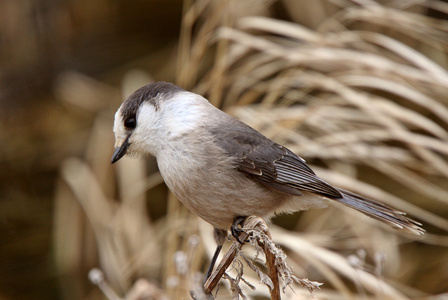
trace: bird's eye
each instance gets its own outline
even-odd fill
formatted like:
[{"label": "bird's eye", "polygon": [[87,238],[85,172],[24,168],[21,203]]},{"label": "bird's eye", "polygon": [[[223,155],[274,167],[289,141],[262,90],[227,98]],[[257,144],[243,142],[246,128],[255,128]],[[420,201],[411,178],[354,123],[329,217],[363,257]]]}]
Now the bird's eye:
[{"label": "bird's eye", "polygon": [[126,119],[124,123],[124,126],[129,129],[134,129],[136,126],[136,119],[133,117],[129,117],[131,118]]}]

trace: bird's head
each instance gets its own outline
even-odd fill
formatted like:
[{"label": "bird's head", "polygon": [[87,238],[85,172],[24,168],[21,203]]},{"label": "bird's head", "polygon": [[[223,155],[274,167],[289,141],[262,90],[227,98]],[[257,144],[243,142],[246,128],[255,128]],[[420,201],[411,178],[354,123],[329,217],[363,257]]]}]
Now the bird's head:
[{"label": "bird's head", "polygon": [[166,141],[175,136],[181,135],[187,131],[193,129],[197,124],[201,116],[210,104],[206,99],[196,94],[187,91],[173,84],[165,82],[155,82],[144,86],[134,92],[120,107],[116,113],[114,122],[115,144],[116,149],[111,159],[111,163],[115,163],[125,155],[141,155],[148,154],[156,156],[158,152],[166,146]]}]

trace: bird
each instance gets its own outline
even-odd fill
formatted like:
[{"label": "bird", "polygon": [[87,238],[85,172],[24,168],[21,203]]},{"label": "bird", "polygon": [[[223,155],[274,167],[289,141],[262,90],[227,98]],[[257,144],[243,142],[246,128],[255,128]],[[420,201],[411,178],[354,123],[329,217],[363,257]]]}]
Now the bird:
[{"label": "bird", "polygon": [[143,157],[150,155],[155,157],[160,173],[171,192],[192,212],[213,226],[217,246],[204,280],[210,276],[229,230],[238,239],[241,224],[247,216],[257,216],[268,220],[276,214],[326,207],[331,202],[341,203],[368,216],[408,232],[419,235],[425,233],[420,223],[409,218],[402,212],[377,201],[331,185],[318,177],[302,158],[283,146],[269,139],[248,125],[212,105],[206,98],[168,82],[161,81],[150,83],[138,89],[123,102],[115,114],[113,129],[115,136],[115,149],[111,161],[113,165],[125,155]]}]

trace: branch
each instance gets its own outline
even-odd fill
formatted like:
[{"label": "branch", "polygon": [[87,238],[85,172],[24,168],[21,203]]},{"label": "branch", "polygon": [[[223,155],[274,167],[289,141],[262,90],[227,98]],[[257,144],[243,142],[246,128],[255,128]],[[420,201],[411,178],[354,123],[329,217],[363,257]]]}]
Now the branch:
[{"label": "branch", "polygon": [[[211,291],[216,287],[220,280],[224,275],[229,265],[233,262],[243,245],[236,241],[234,241],[216,269],[208,279],[204,285],[204,290],[206,294],[211,294]],[[277,300],[280,299],[280,292],[278,270],[276,264],[276,258],[274,253],[269,250],[268,244],[264,239],[256,238],[256,241],[265,254],[266,258],[266,263],[268,270],[268,275],[270,279],[270,284],[266,284],[270,287],[271,295],[271,299]],[[270,232],[264,220],[258,217],[251,216],[245,219],[242,230],[243,231],[238,238],[243,241],[248,240],[250,235],[255,231],[263,233],[270,241]],[[260,235],[256,235],[258,238]]]}]

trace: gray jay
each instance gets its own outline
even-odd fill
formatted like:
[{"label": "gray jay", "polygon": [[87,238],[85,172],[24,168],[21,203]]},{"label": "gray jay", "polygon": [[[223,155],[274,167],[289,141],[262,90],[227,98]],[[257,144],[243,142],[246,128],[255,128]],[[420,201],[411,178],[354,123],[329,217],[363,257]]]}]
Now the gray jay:
[{"label": "gray jay", "polygon": [[245,217],[253,215],[268,219],[277,213],[298,211],[326,207],[329,202],[336,201],[381,221],[419,235],[424,232],[419,223],[406,217],[403,213],[378,202],[330,185],[317,176],[304,160],[285,147],[270,140],[254,129],[210,104],[208,100],[197,94],[189,92],[175,85],[165,82],[155,82],[142,87],[133,93],[120,107],[115,115],[114,130],[117,147],[110,162],[115,163],[126,154],[135,155],[155,155],[161,175],[169,188],[186,207],[213,226],[218,246],[207,273],[206,280],[210,275],[229,229],[238,240],[239,226]]}]

